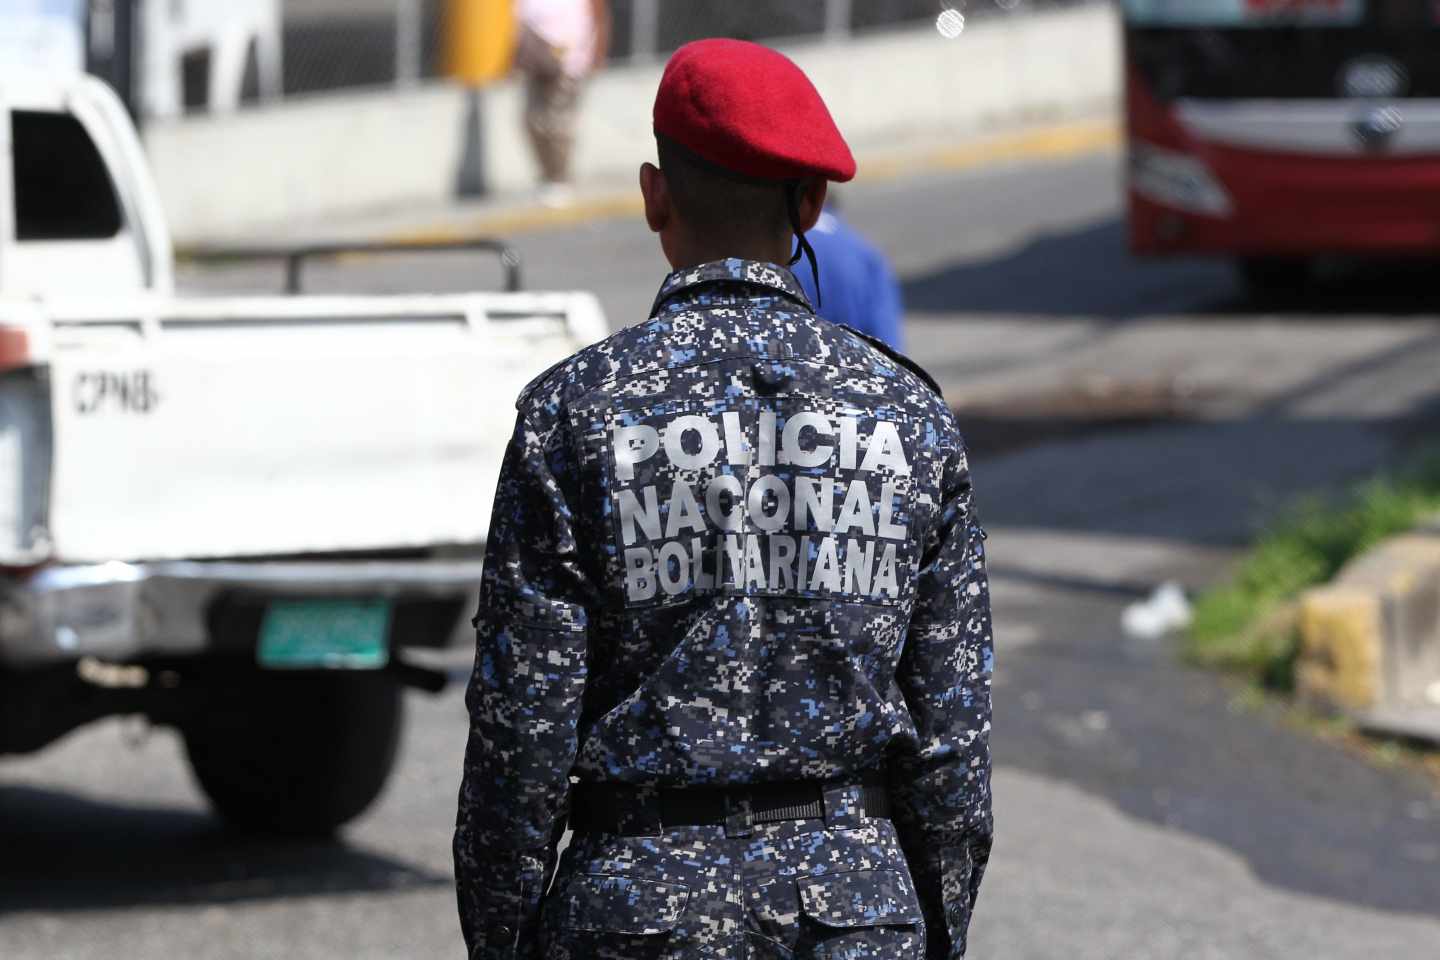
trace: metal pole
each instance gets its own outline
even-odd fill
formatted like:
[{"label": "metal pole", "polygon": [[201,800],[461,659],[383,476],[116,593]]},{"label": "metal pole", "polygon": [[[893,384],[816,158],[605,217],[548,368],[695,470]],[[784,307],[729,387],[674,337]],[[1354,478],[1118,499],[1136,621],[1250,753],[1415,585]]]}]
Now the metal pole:
[{"label": "metal pole", "polygon": [[395,60],[397,85],[407,85],[418,81],[421,71],[421,14],[419,0],[395,0],[396,43]]},{"label": "metal pole", "polygon": [[483,89],[470,85],[465,91],[465,105],[462,123],[462,147],[456,174],[456,196],[463,198],[483,197],[488,191],[488,174],[485,161],[485,146],[483,139],[485,96]]},{"label": "metal pole", "polygon": [[642,63],[653,59],[656,53],[658,42],[659,0],[634,0],[632,7],[631,38],[630,61]]},{"label": "metal pole", "polygon": [[851,28],[852,0],[826,0],[824,33],[827,40],[836,40],[843,39],[849,35]]},{"label": "metal pole", "polygon": [[112,84],[138,126],[141,120],[135,82],[138,36],[136,9],[138,0],[115,0],[113,9],[114,49],[112,64]]},{"label": "metal pole", "polygon": [[302,291],[302,281],[301,276],[305,254],[302,250],[290,254],[286,257],[285,286],[285,292],[289,295],[299,295]]},{"label": "metal pole", "polygon": [[87,72],[99,72],[91,68],[101,63],[105,66],[105,75],[109,74],[115,53],[115,12],[112,0],[92,0],[87,5],[87,12],[85,20],[85,32],[87,48]]}]

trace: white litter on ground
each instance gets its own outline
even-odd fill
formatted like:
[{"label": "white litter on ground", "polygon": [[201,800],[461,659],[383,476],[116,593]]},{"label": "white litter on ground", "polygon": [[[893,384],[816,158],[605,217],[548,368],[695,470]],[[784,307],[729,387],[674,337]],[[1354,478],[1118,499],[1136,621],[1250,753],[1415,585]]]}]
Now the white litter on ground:
[{"label": "white litter on ground", "polygon": [[1121,617],[1121,626],[1126,635],[1137,639],[1156,640],[1171,632],[1188,626],[1193,618],[1192,609],[1180,584],[1173,581],[1168,581],[1158,586],[1145,600],[1135,602],[1125,608]]}]

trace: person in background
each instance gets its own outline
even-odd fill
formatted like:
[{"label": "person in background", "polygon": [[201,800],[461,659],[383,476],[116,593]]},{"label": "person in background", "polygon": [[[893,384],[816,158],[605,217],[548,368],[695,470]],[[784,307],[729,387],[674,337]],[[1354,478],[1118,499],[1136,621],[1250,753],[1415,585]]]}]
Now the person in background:
[{"label": "person in background", "polygon": [[515,62],[525,79],[526,95],[524,121],[541,173],[540,201],[548,206],[561,207],[572,201],[571,176],[578,106],[585,78],[604,62],[608,54],[610,19],[608,0],[517,0],[516,12],[519,29]]},{"label": "person in background", "polygon": [[821,265],[818,297],[814,279],[807,271],[797,271],[796,275],[820,317],[835,323],[843,324],[883,341],[896,350],[904,350],[902,323],[903,308],[899,282],[889,262],[879,250],[839,216],[833,203],[821,215],[814,228],[806,234]]}]

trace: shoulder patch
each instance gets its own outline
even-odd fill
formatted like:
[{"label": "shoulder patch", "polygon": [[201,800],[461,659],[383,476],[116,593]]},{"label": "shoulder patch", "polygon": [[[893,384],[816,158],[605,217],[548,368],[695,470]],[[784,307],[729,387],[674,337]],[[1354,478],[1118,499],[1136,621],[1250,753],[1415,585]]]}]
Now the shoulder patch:
[{"label": "shoulder patch", "polygon": [[560,368],[566,365],[574,357],[571,355],[556,362],[534,378],[520,391],[515,403],[516,409],[521,409],[531,396],[535,392]]},{"label": "shoulder patch", "polygon": [[938,383],[922,366],[881,339],[865,333],[847,324],[836,324],[868,343],[890,358],[916,375],[939,396],[943,399],[943,391]]}]

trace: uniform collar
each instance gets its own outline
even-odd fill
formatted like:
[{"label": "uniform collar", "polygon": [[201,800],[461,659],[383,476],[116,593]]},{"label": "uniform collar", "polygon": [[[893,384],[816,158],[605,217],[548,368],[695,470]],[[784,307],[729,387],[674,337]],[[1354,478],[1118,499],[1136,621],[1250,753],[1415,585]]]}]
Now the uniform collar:
[{"label": "uniform collar", "polygon": [[803,289],[789,269],[772,263],[730,258],[673,271],[663,282],[650,312],[652,317],[664,310],[668,312],[683,308],[698,287],[720,283],[740,283],[762,288],[751,295],[758,296],[777,293],[787,296],[813,312],[812,307]]}]

